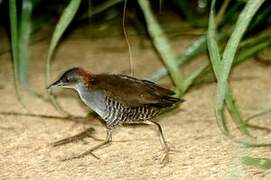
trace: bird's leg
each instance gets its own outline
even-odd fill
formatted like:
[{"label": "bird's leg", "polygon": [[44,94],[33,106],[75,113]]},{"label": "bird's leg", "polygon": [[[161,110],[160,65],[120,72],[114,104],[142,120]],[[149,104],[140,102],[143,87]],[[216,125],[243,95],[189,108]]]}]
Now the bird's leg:
[{"label": "bird's leg", "polygon": [[92,134],[94,130],[91,126],[91,128],[89,128],[82,132],[76,135],[66,138],[62,139],[51,144],[54,147],[62,145],[69,143],[75,142],[81,140],[82,140],[87,137],[90,137],[95,138],[91,136],[93,135]]},{"label": "bird's leg", "polygon": [[160,139],[160,142],[163,149],[164,153],[161,160],[161,163],[165,165],[165,164],[169,162],[169,153],[170,149],[166,142],[163,132],[163,131],[159,123],[152,121],[147,121],[146,123],[151,125],[155,125],[157,127]]},{"label": "bird's leg", "polygon": [[93,147],[87,151],[83,153],[76,156],[74,156],[63,160],[65,161],[67,160],[78,159],[90,154],[94,156],[95,158],[100,159],[95,155],[93,154],[93,150],[94,151],[108,144],[112,141],[112,129],[107,129],[106,133],[107,131],[106,139],[101,143]]}]

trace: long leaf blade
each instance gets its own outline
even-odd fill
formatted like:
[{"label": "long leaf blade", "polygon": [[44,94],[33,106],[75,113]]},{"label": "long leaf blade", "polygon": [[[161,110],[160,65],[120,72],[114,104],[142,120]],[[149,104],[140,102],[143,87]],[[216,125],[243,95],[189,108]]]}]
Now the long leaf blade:
[{"label": "long leaf blade", "polygon": [[245,156],[241,158],[241,162],[246,165],[252,166],[262,169],[267,170],[271,169],[271,159],[263,158],[256,158],[248,156]]},{"label": "long leaf blade", "polygon": [[10,0],[9,3],[9,15],[10,21],[11,37],[11,41],[12,57],[13,63],[14,79],[16,94],[18,100],[23,107],[26,108],[26,106],[25,106],[21,95],[20,94],[19,90],[20,86],[19,73],[19,65],[20,67],[18,56],[19,48],[18,37],[18,33],[17,14],[17,9],[16,0]]},{"label": "long leaf blade", "polygon": [[31,24],[32,4],[32,0],[26,0],[22,1],[22,10],[19,28],[19,44],[18,51],[19,65],[20,63],[19,70],[19,75],[20,81],[24,87],[28,88],[28,74],[27,76],[28,70],[28,47],[30,38],[31,28]]},{"label": "long leaf blade", "polygon": [[234,119],[239,126],[241,131],[246,134],[248,135],[249,134],[247,130],[244,122],[239,111],[237,106],[234,101],[233,97],[229,91],[229,87],[228,82],[229,75],[238,46],[252,18],[259,8],[264,1],[265,0],[249,0],[246,5],[244,9],[242,11],[237,21],[236,25],[232,34],[227,44],[222,57],[222,64],[217,86],[217,104],[219,109],[223,108],[224,110],[224,102],[227,96],[228,96],[227,102],[229,110],[232,112],[235,117]]},{"label": "long leaf blade", "polygon": [[[216,41],[216,31],[214,15],[214,10],[215,0],[212,1],[212,3],[209,18],[208,30],[207,37],[207,44],[209,52],[211,63],[214,70],[214,72],[218,82],[220,81],[221,58],[220,56],[219,49],[218,45]],[[217,100],[222,98],[219,96],[219,92],[217,92],[216,103],[215,109],[217,122],[218,126],[222,131],[224,134],[228,134],[228,129],[225,121],[224,110],[224,98],[223,101],[221,101]]]},{"label": "long leaf blade", "polygon": [[246,30],[252,18],[257,11],[260,6],[264,1],[265,0],[249,0],[246,5],[244,9],[242,11],[237,21],[236,26],[227,44],[222,57],[222,62],[223,64],[221,69],[221,73],[220,79],[218,82],[218,88],[217,94],[218,92],[218,97],[217,104],[221,107],[224,102],[225,98],[228,87],[228,79],[229,75],[235,55],[240,41]]},{"label": "long leaf blade", "polygon": [[[59,21],[57,24],[52,37],[50,44],[47,58],[46,63],[46,81],[48,85],[50,82],[51,63],[51,59],[54,51],[60,39],[70,23],[74,17],[80,5],[81,1],[82,0],[71,0],[68,5],[63,12]],[[63,110],[57,102],[55,98],[53,97],[51,93],[49,93],[51,101],[57,110],[58,110],[66,114],[68,114],[67,112]]]},{"label": "long leaf blade", "polygon": [[266,0],[249,0],[246,5],[244,9],[242,11],[238,19],[234,30],[227,44],[222,57],[223,64],[222,81],[224,81],[228,79],[232,64],[239,44],[249,24],[259,8],[264,2]]},{"label": "long leaf blade", "polygon": [[[180,68],[190,60],[200,54],[206,52],[207,49],[206,44],[206,35],[200,37],[196,40],[188,47],[178,55],[177,55],[176,59],[178,67]],[[152,81],[158,81],[168,74],[168,72],[167,68],[163,67],[162,68],[156,71],[150,75],[147,79],[151,80]]]},{"label": "long leaf blade", "polygon": [[147,28],[150,35],[152,39],[154,45],[162,59],[169,71],[169,73],[180,94],[182,94],[183,88],[183,81],[180,75],[179,71],[178,66],[175,60],[176,60],[172,50],[167,39],[158,23],[151,10],[150,6],[149,1],[143,0],[138,0],[139,5],[141,9],[142,10],[147,24]]}]

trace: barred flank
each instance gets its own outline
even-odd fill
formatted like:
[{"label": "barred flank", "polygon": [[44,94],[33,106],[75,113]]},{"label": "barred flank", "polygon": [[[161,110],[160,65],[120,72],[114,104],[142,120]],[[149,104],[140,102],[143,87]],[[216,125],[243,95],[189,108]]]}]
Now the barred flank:
[{"label": "barred flank", "polygon": [[128,107],[108,97],[105,97],[106,111],[106,115],[104,119],[109,127],[112,127],[120,125],[124,123],[130,123],[144,121],[152,118],[156,116],[159,112],[159,108],[148,106],[132,107]]}]

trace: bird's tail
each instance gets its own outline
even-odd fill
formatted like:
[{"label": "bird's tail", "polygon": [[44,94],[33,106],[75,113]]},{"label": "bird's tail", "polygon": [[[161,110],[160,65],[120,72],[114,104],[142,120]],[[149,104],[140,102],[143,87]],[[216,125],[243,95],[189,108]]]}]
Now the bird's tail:
[{"label": "bird's tail", "polygon": [[161,103],[157,104],[158,107],[162,108],[166,108],[174,105],[177,104],[184,102],[184,100],[179,98],[168,96],[164,96],[163,98],[162,96]]}]

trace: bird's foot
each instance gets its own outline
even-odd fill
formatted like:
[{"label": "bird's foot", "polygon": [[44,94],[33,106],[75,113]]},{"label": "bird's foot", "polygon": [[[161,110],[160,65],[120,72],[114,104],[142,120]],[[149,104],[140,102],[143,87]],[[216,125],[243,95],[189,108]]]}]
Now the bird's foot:
[{"label": "bird's foot", "polygon": [[54,147],[67,144],[69,143],[76,142],[82,140],[87,137],[93,137],[92,135],[94,131],[94,129],[92,128],[88,128],[88,129],[76,135],[66,138],[60,140],[50,144]]},{"label": "bird's foot", "polygon": [[94,158],[99,159],[101,159],[92,152],[94,150],[90,149],[92,150],[89,150],[81,154],[67,158],[60,160],[63,161],[67,161],[75,159],[79,159],[84,157],[88,155],[92,155]]},{"label": "bird's foot", "polygon": [[161,153],[160,156],[160,162],[163,168],[167,163],[168,163],[170,162],[169,155],[173,153],[174,152],[179,152],[178,150],[172,149],[167,146],[163,148]]},{"label": "bird's foot", "polygon": [[161,161],[160,162],[162,166],[165,166],[169,161],[170,148],[169,147],[165,147],[162,151],[161,157]]}]

